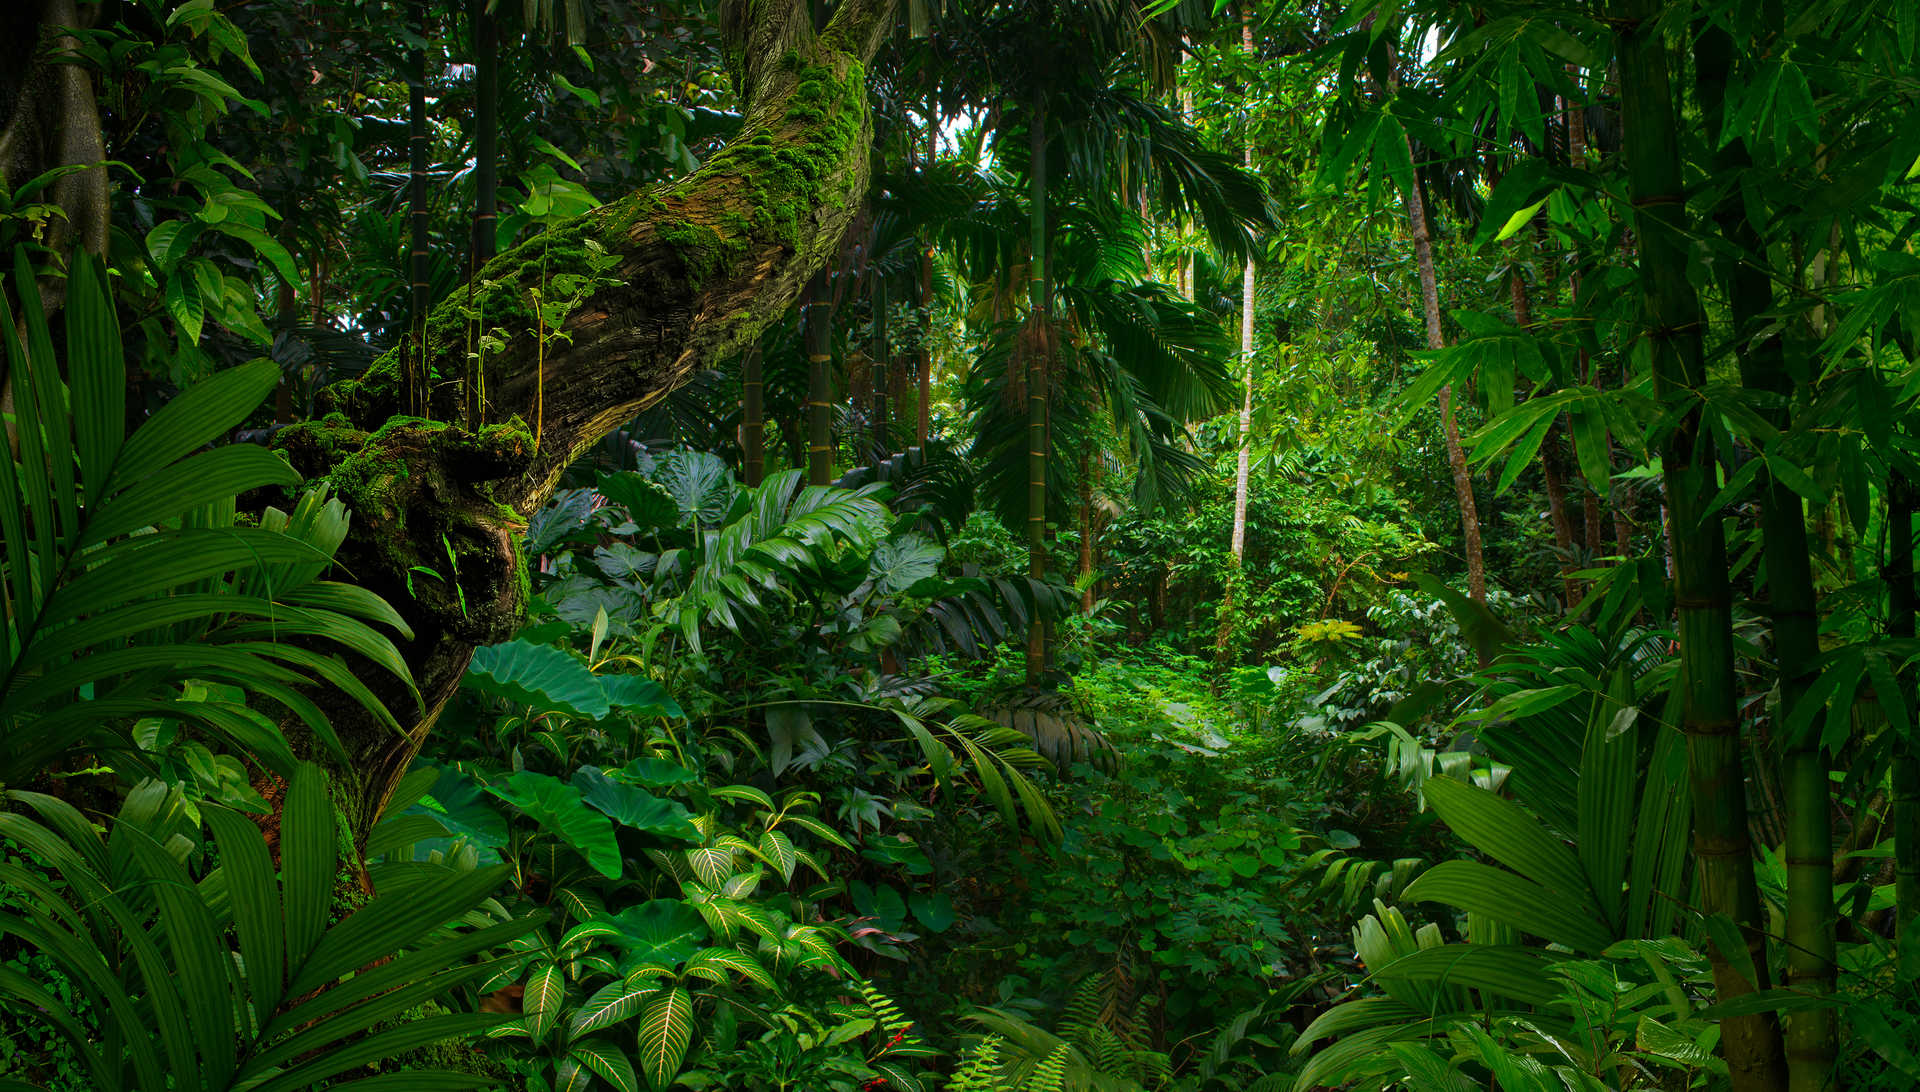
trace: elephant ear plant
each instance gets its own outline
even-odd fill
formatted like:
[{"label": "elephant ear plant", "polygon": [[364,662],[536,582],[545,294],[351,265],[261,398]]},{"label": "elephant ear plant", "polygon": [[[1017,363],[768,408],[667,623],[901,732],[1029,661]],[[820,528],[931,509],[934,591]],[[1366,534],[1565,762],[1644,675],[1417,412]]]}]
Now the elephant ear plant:
[{"label": "elephant ear plant", "polygon": [[[500,961],[483,955],[539,925],[541,914],[466,929],[458,926],[506,879],[504,866],[465,872],[426,866],[337,920],[340,832],[322,772],[302,764],[284,797],[277,861],[256,821],[216,805],[199,806],[212,839],[205,840],[176,791],[149,780],[133,790],[103,837],[76,808],[49,796],[17,790],[6,795],[13,812],[0,815],[0,841],[17,851],[0,863],[0,934],[51,963],[86,1003],[70,1013],[39,981],[0,965],[0,1006],[12,1020],[44,1023],[65,1039],[97,1092],[166,1088],[178,1092],[293,1092],[312,1088],[441,1090],[488,1087],[489,1077],[415,1070],[375,1074],[374,1067],[434,1043],[479,1035],[501,1018],[477,1013],[450,1013],[423,1006],[498,969]],[[35,1089],[37,1085],[0,1079],[0,1090]]]}]

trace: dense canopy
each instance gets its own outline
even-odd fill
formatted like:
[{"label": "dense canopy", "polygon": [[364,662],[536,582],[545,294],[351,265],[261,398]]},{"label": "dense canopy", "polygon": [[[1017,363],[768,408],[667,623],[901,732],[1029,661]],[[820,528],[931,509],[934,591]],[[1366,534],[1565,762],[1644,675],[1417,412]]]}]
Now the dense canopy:
[{"label": "dense canopy", "polygon": [[1253,0],[15,0],[0,19],[0,983],[0,1089],[1143,1092],[1908,1088],[1920,1083],[1920,722],[1915,561],[1920,284],[1920,4],[1813,0],[1567,0],[1563,4]]}]

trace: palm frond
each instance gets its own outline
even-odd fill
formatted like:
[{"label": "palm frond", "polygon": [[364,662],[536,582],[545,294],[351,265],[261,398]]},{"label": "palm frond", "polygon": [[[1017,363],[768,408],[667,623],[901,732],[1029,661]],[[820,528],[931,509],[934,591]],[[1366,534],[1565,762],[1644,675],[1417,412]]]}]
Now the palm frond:
[{"label": "palm frond", "polygon": [[[318,492],[302,498],[292,513],[270,512],[254,527],[236,521],[233,497],[248,490],[296,484],[299,476],[271,451],[250,445],[212,446],[274,390],[279,369],[267,359],[225,371],[177,396],[129,438],[124,431],[124,366],[118,328],[98,264],[84,257],[74,261],[67,294],[65,377],[35,293],[23,293],[24,339],[0,307],[0,331],[14,380],[20,455],[0,460],[0,602],[7,628],[0,654],[0,728],[5,734],[0,781],[19,783],[65,754],[128,746],[131,719],[150,716],[199,724],[239,745],[284,774],[294,763],[284,738],[271,722],[213,698],[187,699],[179,688],[190,679],[230,684],[302,721],[324,745],[339,749],[326,720],[299,688],[316,680],[341,687],[396,731],[396,719],[331,653],[356,652],[406,680],[407,667],[377,625],[405,634],[394,611],[371,595],[319,580],[346,534],[347,512]],[[16,283],[33,283],[21,254]]]}]

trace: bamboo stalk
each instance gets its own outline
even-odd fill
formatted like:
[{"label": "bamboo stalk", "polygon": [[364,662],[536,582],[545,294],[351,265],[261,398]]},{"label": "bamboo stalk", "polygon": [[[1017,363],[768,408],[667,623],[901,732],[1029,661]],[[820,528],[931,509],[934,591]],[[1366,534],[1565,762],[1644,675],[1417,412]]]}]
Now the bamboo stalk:
[{"label": "bamboo stalk", "polygon": [[[1030,199],[1030,337],[1026,342],[1026,381],[1028,408],[1028,504],[1026,537],[1029,554],[1029,577],[1043,580],[1046,570],[1045,516],[1046,504],[1048,363],[1052,350],[1051,312],[1047,274],[1048,239],[1046,234],[1048,193],[1045,98],[1036,93],[1029,134],[1031,158]],[[1045,624],[1036,616],[1029,625],[1026,665],[1027,682],[1036,684],[1043,668],[1046,654]]]},{"label": "bamboo stalk", "polygon": [[[1736,698],[1731,610],[1723,526],[1710,504],[1715,488],[1713,440],[1702,424],[1697,391],[1705,383],[1702,344],[1703,310],[1688,275],[1688,223],[1666,46],[1658,24],[1661,0],[1619,0],[1616,19],[1628,191],[1635,210],[1643,327],[1649,341],[1656,396],[1686,408],[1663,441],[1663,473],[1672,520],[1673,564],[1682,678],[1681,727],[1686,737],[1701,910],[1731,920],[1743,933],[1756,980],[1747,979],[1730,953],[1711,943],[1708,954],[1721,1003],[1767,988],[1767,956],[1752,861]],[[1770,1012],[1723,1018],[1721,1047],[1735,1092],[1783,1089],[1785,1068],[1778,1023]]]},{"label": "bamboo stalk", "polygon": [[830,339],[832,307],[828,286],[828,273],[824,270],[812,278],[802,313],[803,341],[809,368],[809,382],[806,415],[808,430],[807,459],[809,485],[824,486],[832,482],[833,450],[831,411],[831,362]]},{"label": "bamboo stalk", "polygon": [[764,480],[765,458],[765,423],[763,361],[760,349],[757,344],[748,349],[743,361],[741,438],[745,481],[748,487],[756,487]]},{"label": "bamboo stalk", "polygon": [[[1896,903],[1895,908],[1896,936],[1904,965],[1912,966],[1915,961],[1911,949],[1920,945],[1920,752],[1909,739],[1895,743],[1891,782],[1892,796],[1890,821],[1893,829]],[[1916,597],[1914,581],[1914,488],[1901,471],[1893,471],[1888,492],[1888,560],[1885,572],[1889,587],[1889,637],[1911,640],[1916,634]],[[1914,682],[1910,673],[1903,681],[1903,699],[1913,709]]]}]

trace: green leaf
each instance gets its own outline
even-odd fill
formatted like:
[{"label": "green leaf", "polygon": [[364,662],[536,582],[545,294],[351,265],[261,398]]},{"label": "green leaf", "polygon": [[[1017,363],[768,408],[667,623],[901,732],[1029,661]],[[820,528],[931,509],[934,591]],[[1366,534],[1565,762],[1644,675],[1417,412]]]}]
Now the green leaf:
[{"label": "green leaf", "polygon": [[618,880],[622,874],[622,859],[611,822],[605,814],[587,807],[578,788],[551,776],[522,769],[500,783],[488,786],[487,791],[518,808],[527,817],[582,854],[594,869],[610,879]]},{"label": "green leaf", "polygon": [[938,934],[944,932],[954,924],[956,917],[951,898],[944,892],[916,892],[910,895],[908,901],[914,916],[930,933]]},{"label": "green leaf", "polygon": [[917,533],[909,533],[879,545],[870,556],[868,577],[879,594],[890,596],[897,595],[921,581],[936,576],[946,555],[945,549],[925,536]]},{"label": "green leaf", "polygon": [[699,779],[695,773],[676,763],[663,759],[646,757],[633,760],[609,775],[616,779],[652,788],[667,788],[675,785],[696,783]]},{"label": "green leaf", "polygon": [[[1441,862],[1414,880],[1402,895],[1407,902],[1437,902],[1498,921],[1539,938],[1596,954],[1603,950],[1615,939],[1591,908],[1589,899],[1586,904],[1500,869],[1474,862],[1456,860]],[[1434,784],[1446,783],[1445,778],[1429,782],[1429,792]]]},{"label": "green leaf", "polygon": [[656,899],[629,907],[615,914],[597,916],[589,921],[594,924],[610,925],[618,932],[607,939],[609,944],[626,952],[626,965],[650,964],[675,968],[692,956],[707,939],[709,932],[706,922],[694,909],[677,899]]},{"label": "green leaf", "polygon": [[636,982],[616,980],[598,990],[574,1012],[569,1027],[571,1035],[579,1037],[622,1022],[639,1011],[647,997],[658,988],[649,979]]},{"label": "green leaf", "polygon": [[524,985],[522,1003],[530,1036],[535,1043],[541,1042],[548,1031],[557,1021],[565,1002],[565,980],[560,968],[550,962],[536,967],[529,975]]},{"label": "green leaf", "polygon": [[684,987],[672,986],[659,992],[642,1012],[637,1039],[637,1049],[641,1068],[655,1089],[666,1089],[680,1068],[691,1042],[694,1026],[691,994]]},{"label": "green leaf", "polygon": [[579,790],[584,801],[622,825],[646,833],[698,842],[702,837],[691,821],[691,815],[681,803],[657,797],[643,789],[624,784],[609,777],[597,767],[587,766],[577,770],[572,779],[573,786]]},{"label": "green leaf", "polygon": [[614,1086],[617,1092],[640,1092],[640,1086],[632,1064],[625,1053],[604,1042],[596,1041],[586,1041],[573,1043],[570,1049],[570,1056]]},{"label": "green leaf", "polygon": [[608,697],[600,680],[576,656],[556,647],[516,640],[476,649],[464,681],[476,690],[548,713],[561,713],[597,720],[611,712]]},{"label": "green leaf", "polygon": [[1513,236],[1529,223],[1537,212],[1552,198],[1550,194],[1512,214],[1504,223],[1494,237],[1495,242],[1503,241]]},{"label": "green leaf", "polygon": [[610,706],[626,710],[631,715],[641,717],[663,717],[679,720],[685,719],[685,713],[676,701],[656,682],[643,676],[622,674],[605,674],[596,677],[603,688]]}]

